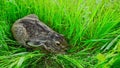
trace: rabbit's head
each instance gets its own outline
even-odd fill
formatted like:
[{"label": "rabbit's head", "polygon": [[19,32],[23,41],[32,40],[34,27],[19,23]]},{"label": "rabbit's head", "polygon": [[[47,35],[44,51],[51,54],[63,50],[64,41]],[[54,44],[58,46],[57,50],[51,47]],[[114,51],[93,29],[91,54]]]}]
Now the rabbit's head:
[{"label": "rabbit's head", "polygon": [[33,47],[42,47],[49,52],[54,53],[63,53],[61,54],[65,53],[65,52],[67,48],[67,43],[64,37],[61,35],[57,33],[50,33],[52,32],[49,33],[45,36],[40,36],[36,38],[32,38],[28,41],[26,42],[28,46]]}]

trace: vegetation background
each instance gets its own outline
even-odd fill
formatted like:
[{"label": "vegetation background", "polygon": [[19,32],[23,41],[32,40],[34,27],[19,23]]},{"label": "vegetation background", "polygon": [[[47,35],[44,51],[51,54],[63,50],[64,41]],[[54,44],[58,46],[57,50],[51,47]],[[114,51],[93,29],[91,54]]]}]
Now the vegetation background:
[{"label": "vegetation background", "polygon": [[[120,58],[120,1],[118,0],[0,0],[0,68],[119,68]],[[66,55],[57,54],[55,55],[48,55],[43,53],[39,50],[34,51],[30,52],[25,48],[18,44],[13,37],[11,33],[11,27],[14,22],[18,19],[27,15],[29,14],[34,14],[38,15],[40,20],[42,21],[54,30],[64,35],[69,45],[69,48]]]}]

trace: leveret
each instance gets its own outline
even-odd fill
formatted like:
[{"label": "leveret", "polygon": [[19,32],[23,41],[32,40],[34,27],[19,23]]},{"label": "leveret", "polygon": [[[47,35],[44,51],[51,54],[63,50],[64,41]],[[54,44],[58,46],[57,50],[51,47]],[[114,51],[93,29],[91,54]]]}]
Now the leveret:
[{"label": "leveret", "polygon": [[67,43],[64,37],[60,34],[59,34],[50,28],[38,19],[38,18],[35,14],[31,14],[29,15],[28,15],[22,18],[17,20],[13,25],[11,29],[13,36],[18,42],[19,43],[23,45],[25,46],[23,47],[29,48],[45,50],[45,51],[53,53],[65,53],[65,52],[67,48]]}]

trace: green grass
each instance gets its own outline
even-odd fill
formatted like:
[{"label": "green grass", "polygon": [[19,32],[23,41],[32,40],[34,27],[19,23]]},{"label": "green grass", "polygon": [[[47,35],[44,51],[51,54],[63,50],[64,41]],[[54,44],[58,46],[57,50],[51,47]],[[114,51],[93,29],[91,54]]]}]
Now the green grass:
[{"label": "green grass", "polygon": [[[109,64],[110,64],[112,68],[113,65],[117,65],[117,58],[119,61],[119,57],[113,56],[114,54],[119,55],[120,51],[119,41],[120,39],[120,5],[119,7],[120,1],[118,0],[86,0],[88,1],[80,0],[0,0],[0,68],[41,68],[39,67],[46,68],[57,68],[55,67],[62,68],[86,68],[103,67],[110,68]],[[11,27],[14,22],[18,19],[27,15],[29,14],[34,14],[38,15],[39,19],[42,21],[54,30],[59,33],[64,35],[69,45],[69,48],[66,55],[59,55],[61,54],[54,55],[50,55],[44,54],[39,51],[40,50],[31,52],[29,51],[21,45],[19,45],[13,37],[11,31]],[[105,58],[104,60],[100,61],[99,62],[100,58]],[[109,54],[111,58],[107,57],[106,58],[103,56],[109,56]]]}]

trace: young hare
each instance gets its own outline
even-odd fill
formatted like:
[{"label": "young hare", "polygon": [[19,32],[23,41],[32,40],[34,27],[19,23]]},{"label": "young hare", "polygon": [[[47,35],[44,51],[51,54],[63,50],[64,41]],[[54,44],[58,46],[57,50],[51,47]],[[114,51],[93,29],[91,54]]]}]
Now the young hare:
[{"label": "young hare", "polygon": [[40,21],[36,15],[35,14],[31,14],[29,15],[24,17],[16,21],[13,25],[11,29],[14,37],[19,43],[23,45],[27,48],[42,48],[42,50],[45,50],[52,53],[63,53],[61,54],[65,53],[65,52],[67,48],[67,43],[65,39],[62,35],[57,33],[57,32],[54,31],[46,25]]}]

